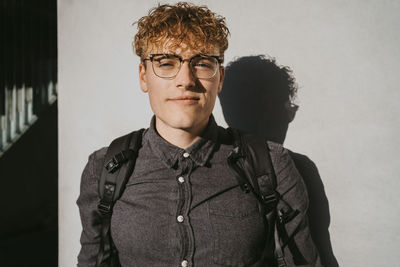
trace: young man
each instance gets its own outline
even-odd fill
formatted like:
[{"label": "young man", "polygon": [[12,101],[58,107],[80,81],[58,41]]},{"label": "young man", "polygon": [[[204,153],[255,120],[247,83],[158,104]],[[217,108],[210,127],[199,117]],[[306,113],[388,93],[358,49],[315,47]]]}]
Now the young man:
[{"label": "young man", "polygon": [[[121,266],[254,266],[272,266],[273,246],[267,245],[267,240],[271,240],[271,234],[265,226],[265,218],[260,212],[258,199],[252,194],[244,194],[226,161],[234,148],[232,138],[224,128],[218,127],[212,115],[217,94],[221,91],[224,75],[223,58],[228,45],[227,37],[229,33],[223,18],[213,13],[206,7],[201,7],[186,3],[179,3],[175,5],[159,5],[137,22],[138,30],[134,42],[135,53],[142,59],[139,68],[141,90],[148,94],[154,115],[149,128],[144,131],[136,162],[122,195],[113,207],[111,221],[111,234]],[[105,163],[106,147],[91,154],[82,176],[81,191],[78,201],[83,228],[81,239],[82,247],[78,257],[78,266],[95,266],[101,244],[101,216],[97,208],[99,200],[98,183]],[[292,173],[298,175],[286,154],[273,166],[282,173]],[[314,252],[304,255],[310,264],[305,266],[318,266],[318,255]]]}]

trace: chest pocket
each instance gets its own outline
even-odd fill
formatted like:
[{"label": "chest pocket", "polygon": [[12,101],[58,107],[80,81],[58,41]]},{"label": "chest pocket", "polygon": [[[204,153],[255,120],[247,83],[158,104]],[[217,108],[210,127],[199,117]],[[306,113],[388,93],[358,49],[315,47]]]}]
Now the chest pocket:
[{"label": "chest pocket", "polygon": [[209,214],[213,237],[213,259],[214,263],[225,266],[245,267],[250,265],[257,261],[261,256],[266,239],[266,235],[262,216],[259,212],[258,203],[253,194],[249,193],[245,193],[237,186],[213,198],[208,202]]}]

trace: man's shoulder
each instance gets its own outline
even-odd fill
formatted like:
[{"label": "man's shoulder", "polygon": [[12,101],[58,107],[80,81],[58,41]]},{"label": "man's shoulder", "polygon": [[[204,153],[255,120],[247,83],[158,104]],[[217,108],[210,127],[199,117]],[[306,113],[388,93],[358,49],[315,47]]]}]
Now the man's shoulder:
[{"label": "man's shoulder", "polygon": [[142,131],[143,130],[142,135],[144,136],[146,132],[149,129],[144,129],[143,127],[143,129],[139,129],[116,137],[111,140],[109,144],[107,144],[107,146],[102,147],[94,151],[89,155],[89,159],[97,160],[102,159],[104,159],[107,153],[108,149],[112,142],[118,139],[126,139],[130,137],[130,135],[136,132]]},{"label": "man's shoulder", "polygon": [[[104,163],[104,162],[108,147],[103,147],[99,149],[98,149],[93,152],[88,156],[88,160],[84,170],[83,173],[82,177],[96,177],[101,173]],[[91,178],[86,178],[89,179],[93,179]]]},{"label": "man's shoulder", "polygon": [[89,161],[95,161],[104,160],[105,156],[107,152],[108,146],[104,146],[106,147],[101,147],[101,148],[94,151],[89,155]]},{"label": "man's shoulder", "polygon": [[277,153],[287,153],[288,150],[281,144],[274,141],[272,141],[258,135],[240,130],[238,130],[244,138],[245,142],[249,144],[254,145],[258,145],[262,146],[267,145],[267,146],[270,151],[270,152]]},{"label": "man's shoulder", "polygon": [[272,164],[276,172],[280,171],[288,166],[292,165],[292,160],[288,150],[281,144],[274,141],[271,141],[267,139],[251,133],[242,132],[242,135],[249,150],[251,155],[256,159],[262,159],[266,156],[271,158]]}]

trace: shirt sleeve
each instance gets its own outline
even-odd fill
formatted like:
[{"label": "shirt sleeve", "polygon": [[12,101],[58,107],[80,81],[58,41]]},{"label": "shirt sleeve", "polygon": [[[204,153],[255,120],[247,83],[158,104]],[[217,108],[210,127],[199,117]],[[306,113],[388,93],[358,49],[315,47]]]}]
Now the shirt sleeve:
[{"label": "shirt sleeve", "polygon": [[79,208],[82,227],[82,231],[80,241],[81,245],[81,249],[78,256],[78,267],[86,267],[95,266],[100,244],[101,234],[101,218],[97,208],[98,200],[99,202],[98,185],[98,181],[99,181],[106,152],[106,148],[99,149],[90,155],[82,174],[80,188],[80,194],[77,200],[77,204]]}]

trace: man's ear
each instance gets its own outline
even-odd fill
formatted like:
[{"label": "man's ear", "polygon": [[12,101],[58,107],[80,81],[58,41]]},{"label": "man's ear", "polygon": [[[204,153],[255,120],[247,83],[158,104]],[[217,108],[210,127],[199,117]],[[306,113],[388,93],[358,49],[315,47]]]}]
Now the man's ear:
[{"label": "man's ear", "polygon": [[141,90],[146,93],[148,92],[147,83],[146,70],[145,63],[140,63],[139,66],[139,78]]},{"label": "man's ear", "polygon": [[218,93],[220,93],[222,89],[224,79],[225,75],[225,68],[222,66],[221,65],[219,72],[220,77],[220,81],[218,87]]}]

